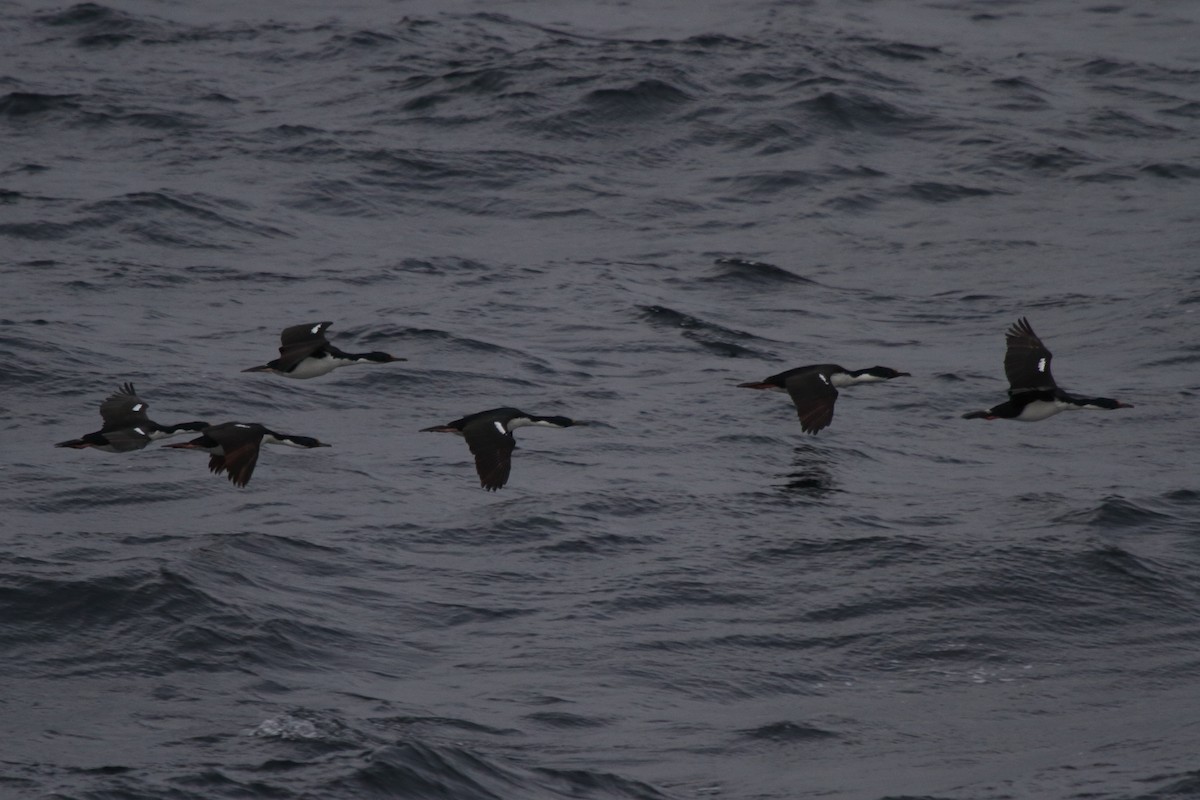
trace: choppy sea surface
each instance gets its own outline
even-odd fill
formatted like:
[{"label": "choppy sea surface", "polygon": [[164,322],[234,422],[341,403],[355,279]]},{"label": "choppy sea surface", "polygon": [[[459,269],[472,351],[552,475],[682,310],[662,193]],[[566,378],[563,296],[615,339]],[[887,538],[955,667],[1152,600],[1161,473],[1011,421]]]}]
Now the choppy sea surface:
[{"label": "choppy sea surface", "polygon": [[[143,1],[61,4],[0,2],[0,676],[0,797],[102,800],[262,798],[998,800],[1002,798],[1200,798],[1200,335],[1200,6],[1192,2],[868,1],[191,3]],[[327,450],[265,449],[245,490],[206,471],[206,456],[155,446],[121,455],[51,446],[99,428],[98,403],[131,380],[158,422],[246,420],[333,443]],[[1036,425],[960,418],[1004,399],[1004,329],[1024,315],[1047,343],[1063,387],[1133,403],[1135,409],[1061,415]],[[418,430],[499,405],[587,420],[586,427],[520,430],[509,486],[483,492],[463,441]],[[823,362],[902,369],[912,377],[843,391],[831,428],[805,436],[786,396],[736,388],[793,366]],[[282,327],[324,320],[343,350],[384,350],[409,360],[299,381],[239,371],[274,357]]]}]

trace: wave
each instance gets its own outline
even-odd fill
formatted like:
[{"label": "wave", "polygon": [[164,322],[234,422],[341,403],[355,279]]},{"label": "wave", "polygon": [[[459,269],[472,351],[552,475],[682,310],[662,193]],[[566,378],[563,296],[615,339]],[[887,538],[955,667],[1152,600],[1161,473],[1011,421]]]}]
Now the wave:
[{"label": "wave", "polygon": [[747,557],[747,562],[768,564],[787,563],[797,559],[808,559],[824,556],[838,556],[857,553],[869,557],[872,563],[879,564],[889,561],[906,561],[929,548],[917,540],[898,536],[867,535],[847,538],[812,539],[796,539],[785,544],[765,547]]},{"label": "wave", "polygon": [[940,204],[957,201],[969,198],[984,197],[997,194],[1007,194],[1009,192],[957,184],[933,181],[926,181],[911,184],[894,192],[897,196],[919,200],[928,203]]},{"label": "wave", "polygon": [[[648,78],[622,86],[593,89],[571,100],[569,109],[559,111],[551,103],[547,113],[530,112],[519,124],[536,135],[575,140],[605,139],[631,127],[642,127],[663,122],[665,118],[686,108],[694,100],[688,92],[662,79]],[[629,153],[628,157],[643,163],[652,163],[655,157],[655,149],[643,147]],[[593,82],[602,76],[577,76],[578,81]]]},{"label": "wave", "polygon": [[79,239],[94,243],[103,240],[97,232],[110,231],[128,240],[187,248],[197,247],[230,250],[245,242],[247,233],[253,238],[274,238],[292,235],[279,228],[244,218],[248,209],[238,201],[195,193],[178,193],[159,191],[131,193],[104,200],[78,205],[74,221],[45,220],[0,224],[0,235],[37,241]]},{"label": "wave", "polygon": [[610,724],[608,720],[602,718],[586,716],[564,712],[543,711],[524,714],[524,719],[544,727],[555,729],[568,729],[597,728],[604,727]]},{"label": "wave", "polygon": [[1143,139],[1149,138],[1168,139],[1177,137],[1181,132],[1179,128],[1164,123],[1151,121],[1133,112],[1113,108],[1109,108],[1091,114],[1084,124],[1089,139],[1109,137]]},{"label": "wave", "polygon": [[1085,153],[1060,145],[1042,150],[1009,144],[1005,144],[994,149],[987,155],[987,163],[993,165],[1020,173],[1032,172],[1047,175],[1059,175],[1085,165],[1095,163],[1098,159]]},{"label": "wave", "polygon": [[445,744],[435,745],[414,741],[402,741],[374,750],[352,774],[325,783],[321,789],[329,797],[419,797],[431,800],[510,800],[515,797],[545,800],[556,798],[583,798],[587,800],[663,800],[666,796],[653,786],[609,773],[582,769],[571,770],[522,767],[500,761],[462,746]]},{"label": "wave", "polygon": [[930,116],[905,110],[882,99],[863,92],[847,91],[842,92],[826,91],[814,97],[792,104],[792,108],[806,114],[812,122],[841,130],[862,130],[885,134],[895,134],[934,126],[934,120]]},{"label": "wave", "polygon": [[665,81],[656,79],[646,79],[625,87],[592,90],[584,96],[582,102],[588,114],[602,117],[606,120],[638,120],[648,118],[685,104],[693,99],[687,92]]},{"label": "wave", "polygon": [[[1065,513],[1055,518],[1056,523],[1079,524],[1102,531],[1119,530],[1130,528],[1166,529],[1185,525],[1191,513],[1194,498],[1187,489],[1166,494],[1158,498],[1136,500],[1118,495],[1107,496],[1094,506]],[[1176,510],[1177,505],[1183,505],[1184,509]]]},{"label": "wave", "polygon": [[1200,119],[1200,102],[1193,101],[1182,102],[1177,105],[1164,109],[1160,109],[1158,113],[1174,116],[1178,116],[1193,119]]},{"label": "wave", "polygon": [[715,269],[707,275],[702,276],[698,279],[705,282],[719,283],[723,282],[738,283],[760,287],[769,287],[800,284],[814,284],[814,281],[771,263],[734,257],[722,257],[714,261]]},{"label": "wave", "polygon": [[[5,580],[1,599],[5,614],[21,621],[6,628],[0,640],[9,650],[28,648],[39,653],[36,659],[24,661],[26,670],[41,677],[88,676],[120,674],[167,675],[172,673],[250,668],[304,670],[306,665],[325,663],[355,648],[352,634],[294,613],[252,613],[234,600],[202,587],[181,573],[165,569],[134,569],[115,574],[83,578],[25,577]],[[246,577],[232,571],[225,579],[248,586]],[[46,644],[49,636],[58,644]]]},{"label": "wave", "polygon": [[1024,77],[1017,76],[1013,77],[993,79],[990,84],[1001,94],[1002,100],[994,105],[997,109],[1009,111],[1033,111],[1042,109],[1051,105],[1047,92],[1030,79]]},{"label": "wave", "polygon": [[748,343],[765,341],[759,337],[744,331],[731,329],[661,305],[636,306],[640,312],[639,317],[653,327],[679,331],[683,337],[716,354],[732,357],[744,357],[771,358],[766,352],[757,350]]},{"label": "wave", "polygon": [[1187,164],[1175,162],[1161,162],[1146,164],[1139,168],[1141,172],[1156,177],[1174,180],[1183,180],[1200,178],[1200,168]]},{"label": "wave", "polygon": [[11,92],[0,97],[0,116],[15,118],[27,117],[62,110],[75,111],[80,108],[80,95],[68,94],[46,94],[31,92]]},{"label": "wave", "polygon": [[787,743],[815,741],[840,738],[840,734],[812,725],[787,721],[780,721],[740,731],[741,735],[754,740],[762,740],[780,743]]},{"label": "wave", "polygon": [[1167,67],[1159,64],[1134,62],[1104,57],[1084,61],[1078,68],[1084,74],[1095,77],[1116,77],[1154,82],[1174,83],[1192,87],[1200,77],[1200,70],[1192,68]]},{"label": "wave", "polygon": [[59,11],[40,14],[35,19],[45,26],[70,29],[76,34],[75,43],[79,47],[91,48],[114,47],[129,42],[157,35],[163,29],[159,25],[125,12],[95,3],[80,3]]}]

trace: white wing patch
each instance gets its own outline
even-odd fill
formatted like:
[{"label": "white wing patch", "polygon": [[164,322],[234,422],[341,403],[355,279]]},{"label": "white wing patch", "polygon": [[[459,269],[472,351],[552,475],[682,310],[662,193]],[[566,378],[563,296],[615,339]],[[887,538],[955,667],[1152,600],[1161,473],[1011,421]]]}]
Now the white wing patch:
[{"label": "white wing patch", "polygon": [[1037,366],[1037,370],[1040,372],[1046,372],[1046,358],[1043,357],[1039,359]]},{"label": "white wing patch", "polygon": [[133,405],[131,409],[132,412],[138,412],[142,410],[146,407],[145,404],[139,403]]},{"label": "white wing patch", "polygon": [[504,427],[504,425],[499,421],[497,420],[492,423],[497,430],[500,434],[506,434],[507,432]]},{"label": "white wing patch", "polygon": [[310,333],[314,335],[319,334],[321,329],[321,325],[322,324],[318,323],[311,328]]}]

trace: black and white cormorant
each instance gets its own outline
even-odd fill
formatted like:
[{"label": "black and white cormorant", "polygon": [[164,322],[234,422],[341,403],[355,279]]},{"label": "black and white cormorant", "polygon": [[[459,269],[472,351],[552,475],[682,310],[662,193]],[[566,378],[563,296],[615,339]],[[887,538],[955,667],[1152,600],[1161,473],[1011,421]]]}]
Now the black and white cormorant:
[{"label": "black and white cormorant", "polygon": [[333,322],[326,321],[317,323],[297,325],[284,329],[281,334],[280,357],[260,366],[244,369],[243,372],[270,372],[294,379],[305,379],[322,376],[337,368],[355,364],[372,363],[386,363],[406,360],[383,352],[347,353],[330,344],[324,333]]},{"label": "black and white cormorant", "polygon": [[301,448],[331,447],[312,437],[276,433],[257,423],[229,422],[205,428],[201,436],[188,442],[166,445],[171,448],[200,450],[210,453],[209,470],[216,474],[228,471],[229,480],[236,486],[243,487],[249,482],[258,458],[260,447],[263,443],[284,445]]},{"label": "black and white cormorant", "polygon": [[127,382],[99,406],[103,424],[101,429],[77,439],[56,443],[56,447],[81,449],[92,448],[108,452],[128,452],[146,447],[150,442],[186,432],[197,431],[207,428],[209,423],[202,421],[185,422],[172,425],[161,425],[149,419],[146,412],[149,406],[138,397],[132,384]]},{"label": "black and white cormorant", "polygon": [[1134,406],[1109,398],[1089,398],[1073,396],[1058,387],[1051,373],[1050,367],[1052,355],[1035,333],[1025,317],[1010,326],[1006,334],[1007,347],[1004,362],[1006,376],[1009,382],[1008,400],[985,411],[975,411],[964,414],[962,418],[1003,419],[1032,422],[1043,420],[1064,411],[1085,409],[1110,410]]},{"label": "black and white cormorant", "polygon": [[757,382],[741,383],[738,387],[787,392],[795,405],[802,429],[806,433],[815,434],[830,424],[834,414],[834,406],[838,396],[838,389],[862,383],[885,381],[910,374],[886,367],[877,366],[856,370],[848,370],[836,364],[823,364],[800,367],[777,374]]},{"label": "black and white cormorant", "polygon": [[481,486],[488,491],[495,491],[504,486],[508,480],[511,468],[511,455],[516,445],[512,430],[525,426],[542,426],[562,428],[580,424],[573,420],[562,416],[539,416],[526,413],[514,408],[505,407],[476,413],[446,424],[422,429],[423,432],[445,432],[458,434],[464,437],[474,458]]}]

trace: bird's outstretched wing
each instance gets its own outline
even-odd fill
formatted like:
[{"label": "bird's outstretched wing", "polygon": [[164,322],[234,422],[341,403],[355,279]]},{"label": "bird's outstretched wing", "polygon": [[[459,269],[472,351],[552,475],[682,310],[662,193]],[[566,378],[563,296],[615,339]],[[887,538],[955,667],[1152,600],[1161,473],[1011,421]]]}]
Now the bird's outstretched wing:
[{"label": "bird's outstretched wing", "polygon": [[830,424],[834,415],[834,406],[839,392],[819,370],[811,370],[786,379],[785,387],[796,408],[802,429],[806,433],[815,434]]},{"label": "bird's outstretched wing", "polygon": [[326,321],[317,323],[292,326],[282,331],[278,369],[285,372],[289,371],[306,358],[315,354],[329,344],[324,332],[331,326],[333,322]]},{"label": "bird's outstretched wing", "polygon": [[114,393],[101,403],[100,412],[104,425],[102,430],[112,430],[135,427],[140,425],[144,425],[149,421],[146,412],[147,406],[137,395],[132,384],[127,382],[119,387],[118,391]]},{"label": "bird's outstretched wing", "polygon": [[1004,361],[1005,373],[1010,385],[1009,394],[1031,391],[1045,391],[1057,388],[1050,368],[1052,355],[1035,333],[1026,318],[1022,317],[1007,330],[1006,337],[1007,348]]},{"label": "bird's outstretched wing", "polygon": [[490,491],[498,490],[506,484],[511,470],[511,455],[515,447],[515,440],[511,433],[505,432],[499,422],[481,420],[466,425],[463,430],[463,434],[475,459],[476,468],[482,487]]},{"label": "bird's outstretched wing", "polygon": [[244,487],[249,481],[256,465],[264,432],[259,425],[233,424],[220,426],[206,431],[207,435],[221,445],[223,454],[210,457],[209,469],[217,474],[227,470],[229,479],[235,486]]}]

